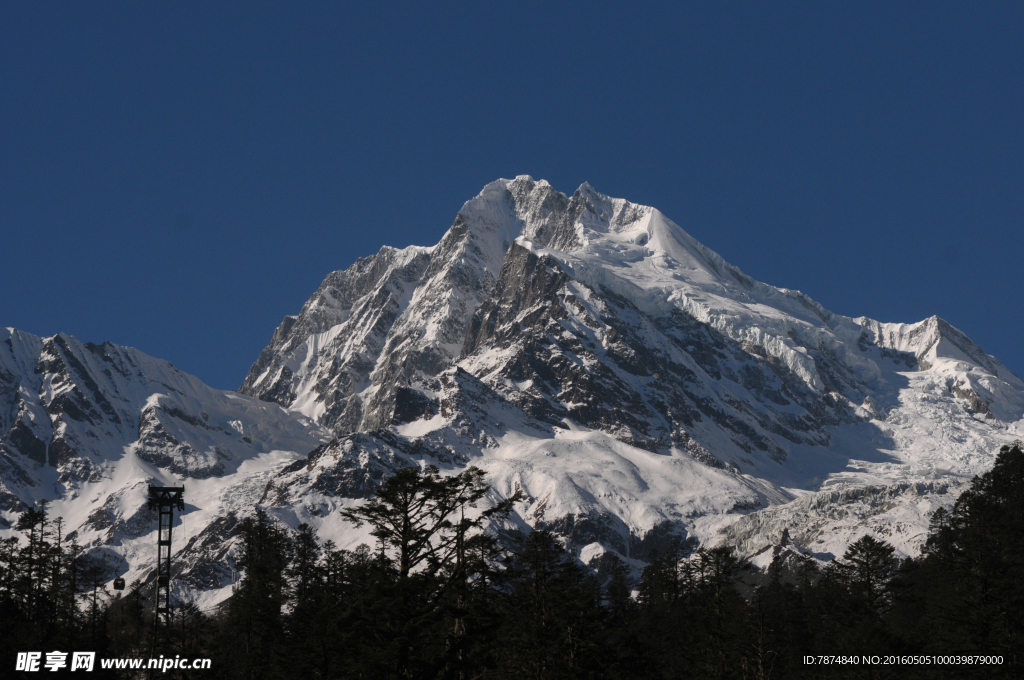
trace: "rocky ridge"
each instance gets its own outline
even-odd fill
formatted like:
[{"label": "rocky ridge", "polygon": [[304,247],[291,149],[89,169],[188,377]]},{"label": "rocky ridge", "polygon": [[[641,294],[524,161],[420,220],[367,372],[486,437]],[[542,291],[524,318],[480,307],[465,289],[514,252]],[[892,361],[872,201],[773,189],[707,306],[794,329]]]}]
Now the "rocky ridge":
[{"label": "rocky ridge", "polygon": [[[1024,410],[1024,383],[962,334],[937,316],[915,324],[889,324],[835,315],[804,294],[755,282],[652,208],[608,197],[585,184],[570,197],[525,176],[493,183],[465,205],[439,246],[415,251],[430,260],[387,326],[379,325],[381,352],[361,383],[336,379],[313,338],[286,319],[241,389],[267,399],[284,383],[293,400],[280,402],[311,415],[343,440],[356,430],[383,443],[401,461],[420,464],[401,451],[443,450],[439,457],[490,469],[497,489],[506,491],[571,482],[554,505],[558,525],[573,544],[586,540],[578,526],[605,526],[587,535],[603,546],[625,546],[663,525],[716,541],[713,525],[728,524],[738,513],[782,504],[819,489],[966,479],[985,468],[998,446],[1016,437]],[[728,502],[719,507],[688,507],[681,522],[661,498],[651,506],[620,491],[594,496],[580,474],[552,461],[568,440],[585,440],[594,462],[610,440],[648,454],[701,464]],[[505,429],[483,427],[476,438],[447,441],[466,425],[463,411],[446,409],[437,380],[454,370],[476,378],[506,415],[510,408],[533,423],[528,445]],[[317,410],[326,385],[364,414],[360,426]],[[534,472],[502,489],[510,456]],[[356,325],[338,324],[332,332],[339,339],[363,333]],[[544,447],[543,459],[520,460],[519,450]],[[536,527],[536,507],[526,505],[519,516]],[[471,253],[476,276],[464,273],[465,253]],[[621,461],[617,453],[603,464],[609,474]],[[553,510],[551,498],[537,502],[547,518]],[[273,350],[283,335],[293,349]],[[318,292],[297,318],[318,305]],[[636,466],[645,485],[648,463]],[[394,252],[384,248],[376,257],[386,261]],[[368,257],[349,271],[367,267]]]},{"label": "rocky ridge", "polygon": [[792,549],[827,558],[866,531],[891,541],[906,555],[916,552],[932,509],[950,503],[961,483],[990,466],[996,450],[1024,430],[1024,383],[959,331],[936,317],[912,325],[836,316],[804,294],[755,282],[655,210],[603,195],[585,183],[570,197],[524,175],[491,183],[464,207],[435,247],[385,248],[328,277],[296,316],[286,317],[236,393],[217,391],[130,347],[84,344],[64,334],[42,339],[9,329],[0,339],[0,515],[7,524],[28,504],[46,499],[83,544],[121,573],[145,576],[151,519],[143,507],[146,483],[185,480],[190,504],[181,520],[182,548],[177,556],[181,593],[212,603],[229,593],[237,522],[258,503],[289,524],[308,523],[343,548],[369,539],[336,512],[371,495],[381,479],[401,466],[434,464],[453,473],[472,464],[486,471],[495,500],[520,491],[523,498],[501,535],[544,528],[557,532],[582,561],[596,564],[611,552],[639,567],[655,550],[723,541],[758,559]]}]

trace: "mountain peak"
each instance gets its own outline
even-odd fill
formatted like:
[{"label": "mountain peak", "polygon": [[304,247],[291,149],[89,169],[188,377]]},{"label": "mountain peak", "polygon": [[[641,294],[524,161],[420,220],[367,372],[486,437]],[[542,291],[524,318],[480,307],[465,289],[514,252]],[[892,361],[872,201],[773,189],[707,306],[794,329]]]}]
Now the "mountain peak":
[{"label": "mountain peak", "polygon": [[[404,466],[432,464],[453,472],[473,464],[485,472],[495,500],[523,492],[510,521],[516,530],[546,529],[559,533],[584,562],[603,551],[642,561],[672,540],[716,541],[720,528],[752,515],[732,536],[741,550],[774,536],[815,553],[823,536],[829,551],[869,529],[885,495],[885,517],[900,516],[909,528],[897,548],[912,555],[927,523],[924,509],[949,506],[945,489],[988,468],[994,451],[1024,432],[1024,384],[957,330],[936,316],[914,324],[885,324],[833,314],[805,294],[754,281],[654,208],[601,194],[585,183],[570,196],[526,175],[490,183],[464,205],[439,243],[429,247],[383,248],[328,276],[296,315],[287,315],[249,372],[240,394],[215,391],[169,365],[125,347],[84,344],[65,334],[40,339],[12,330],[0,331],[0,528],[37,499],[47,498],[87,548],[140,572],[149,523],[142,490],[148,481],[189,477],[198,511],[182,515],[193,537],[180,561],[197,575],[190,588],[227,594],[234,526],[258,502],[286,522],[305,522],[349,549],[369,538],[346,524],[337,511],[371,495],[383,477]],[[852,502],[855,513],[842,521],[819,505]],[[784,510],[798,495],[808,500]]]}]

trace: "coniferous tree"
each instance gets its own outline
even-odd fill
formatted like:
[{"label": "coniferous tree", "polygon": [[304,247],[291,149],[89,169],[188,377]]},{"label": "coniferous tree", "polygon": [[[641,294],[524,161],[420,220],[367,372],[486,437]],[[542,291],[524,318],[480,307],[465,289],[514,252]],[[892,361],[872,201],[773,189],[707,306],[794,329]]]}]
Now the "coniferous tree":
[{"label": "coniferous tree", "polygon": [[142,581],[136,580],[130,583],[125,593],[116,592],[109,604],[107,625],[111,643],[112,654],[119,657],[141,656],[148,647],[148,641],[151,636],[152,611],[148,609],[145,594],[145,586]]},{"label": "coniferous tree", "polygon": [[284,635],[283,609],[287,592],[287,571],[290,545],[287,533],[272,520],[262,508],[257,508],[254,517],[244,519],[241,526],[241,553],[237,563],[243,574],[228,604],[224,633],[220,641],[220,650],[233,676],[249,680],[261,680],[283,676],[280,660]]},{"label": "coniferous tree", "polygon": [[[458,612],[465,606],[465,589],[467,578],[466,547],[473,531],[480,529],[486,521],[508,513],[516,496],[479,513],[466,513],[484,497],[489,488],[483,481],[483,472],[473,467],[458,475],[442,476],[436,467],[406,468],[398,471],[381,485],[375,497],[362,506],[344,511],[343,515],[357,524],[368,523],[379,546],[379,591],[381,596],[373,622],[379,628],[377,638],[385,647],[377,649],[380,656],[392,660],[390,672],[397,677],[409,677],[417,674],[434,675],[453,662],[449,656],[459,657],[464,647],[465,617]],[[447,596],[449,608],[439,606]]]},{"label": "coniferous tree", "polygon": [[694,604],[690,609],[697,612],[697,625],[695,633],[697,672],[708,678],[729,678],[741,657],[740,642],[745,603],[736,586],[743,563],[734,556],[729,548],[717,547],[710,549],[700,549],[689,565],[695,572],[694,590],[690,597]]},{"label": "coniferous tree", "polygon": [[991,471],[974,479],[949,512],[940,509],[933,516],[928,540],[910,578],[902,586],[904,593],[896,612],[905,623],[914,614],[916,622],[906,635],[928,653],[1002,655],[1005,661],[1003,667],[989,669],[993,678],[1023,664],[1021,653],[1024,648],[1024,537],[1024,453],[1020,444],[1002,448]]},{"label": "coniferous tree", "polygon": [[770,565],[764,582],[756,589],[749,607],[749,628],[744,655],[745,676],[795,678],[808,676],[809,667],[804,664],[803,655],[813,653],[816,648],[816,627],[813,623],[813,592],[820,575],[816,564],[807,556],[794,556],[784,581],[782,565],[777,560]]},{"label": "coniferous tree", "polygon": [[894,547],[869,535],[865,535],[849,546],[842,558],[833,562],[831,568],[833,575],[848,591],[848,601],[857,615],[878,621],[885,614],[891,601],[889,584],[896,572],[898,561],[894,556]]},{"label": "coniferous tree", "polygon": [[[598,570],[602,584],[545,531],[533,531],[514,552],[483,531],[484,523],[509,511],[512,500],[483,512],[472,509],[488,490],[478,470],[444,477],[435,469],[405,471],[384,482],[376,498],[345,515],[370,524],[378,545],[346,551],[318,541],[310,526],[289,530],[260,510],[239,527],[241,580],[221,613],[210,617],[188,602],[175,607],[173,624],[155,648],[150,588],[137,581],[108,600],[101,587],[108,577],[66,534],[61,520],[48,518],[45,506],[22,513],[15,526],[20,536],[0,540],[0,648],[9,662],[17,651],[92,648],[103,656],[146,657],[157,654],[215,658],[214,671],[173,671],[168,678],[418,678],[467,680],[471,678],[879,678],[935,678],[1018,677],[1024,625],[1024,454],[1018,445],[1002,449],[991,472],[975,479],[949,511],[936,511],[922,556],[899,561],[892,546],[867,536],[850,545],[845,554],[820,570],[812,559],[791,553],[762,576],[753,575],[727,548],[704,549],[685,557],[677,551],[649,562],[633,594],[632,574],[624,562],[606,557]],[[1002,665],[954,665],[887,668],[871,665],[808,666],[802,657],[819,654],[972,654],[1003,657]]]},{"label": "coniferous tree", "polygon": [[[332,592],[327,583],[326,567],[321,556],[324,549],[320,546],[312,529],[306,524],[300,524],[292,537],[292,559],[287,571],[289,582],[289,600],[290,612],[287,618],[288,635],[287,650],[287,666],[293,674],[313,678],[331,677],[333,667],[330,638],[334,632],[331,619],[333,610],[339,604],[331,598]],[[333,551],[333,546],[326,546],[326,553]]]},{"label": "coniferous tree", "polygon": [[516,561],[511,579],[511,592],[501,600],[503,625],[499,633],[500,644],[497,677],[539,680],[588,677],[600,667],[599,631],[601,623],[600,592],[594,577],[586,575],[548,531],[534,531],[528,536]]},{"label": "coniferous tree", "polygon": [[644,641],[638,629],[639,604],[633,597],[630,570],[626,563],[619,559],[613,559],[607,570],[607,581],[604,587],[604,599],[606,612],[601,639],[601,648],[612,652],[604,655],[609,676],[622,678],[641,677],[648,664],[644,648]]},{"label": "coniferous tree", "polygon": [[664,678],[686,677],[693,672],[695,648],[691,643],[689,631],[692,621],[688,596],[693,590],[693,573],[688,564],[682,557],[677,545],[665,555],[655,555],[650,563],[643,569],[639,589],[637,624],[638,635],[644,650],[639,656],[643,667],[637,669],[638,677]]}]

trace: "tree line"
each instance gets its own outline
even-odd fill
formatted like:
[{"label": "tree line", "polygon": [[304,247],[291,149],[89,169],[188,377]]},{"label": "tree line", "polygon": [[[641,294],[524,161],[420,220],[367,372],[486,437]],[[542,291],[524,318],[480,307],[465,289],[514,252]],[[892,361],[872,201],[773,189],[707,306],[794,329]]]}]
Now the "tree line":
[{"label": "tree line", "polygon": [[[167,677],[273,680],[286,678],[389,679],[507,679],[610,678],[664,680],[683,678],[995,678],[1020,676],[1024,629],[1024,451],[1017,445],[1001,449],[991,471],[974,479],[949,511],[936,511],[921,556],[899,561],[891,546],[868,535],[853,543],[842,557],[823,566],[806,556],[758,573],[724,547],[684,552],[684,545],[653,558],[636,580],[625,563],[613,560],[595,574],[568,555],[558,537],[542,530],[527,534],[513,549],[482,530],[488,522],[508,515],[515,498],[481,512],[473,510],[488,490],[478,469],[447,477],[432,468],[402,470],[386,480],[371,501],[343,513],[351,521],[369,526],[376,544],[349,551],[319,540],[307,524],[289,530],[260,509],[241,523],[239,567],[242,577],[229,600],[214,613],[189,605],[177,607],[171,628],[153,624],[151,588],[135,582],[127,591],[106,596],[101,584],[109,578],[83,558],[77,544],[62,537],[62,523],[48,519],[44,508],[25,512],[15,525],[21,536],[0,541],[0,641],[7,674],[18,650],[97,650],[97,657],[175,655],[213,658],[211,670],[169,671]],[[975,656],[1002,658],[998,665],[963,664]],[[961,663],[936,664],[937,657],[960,657]],[[881,658],[879,663],[863,663],[864,656]]]}]

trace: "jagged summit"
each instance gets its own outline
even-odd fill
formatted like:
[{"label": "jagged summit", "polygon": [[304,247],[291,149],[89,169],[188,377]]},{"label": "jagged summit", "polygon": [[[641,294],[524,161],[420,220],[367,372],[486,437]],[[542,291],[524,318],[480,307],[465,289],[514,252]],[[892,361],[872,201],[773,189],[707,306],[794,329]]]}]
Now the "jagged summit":
[{"label": "jagged summit", "polygon": [[[934,366],[927,353],[945,352],[942,342],[928,343],[920,331],[835,315],[803,293],[756,282],[653,208],[609,197],[585,183],[570,196],[557,191],[548,182],[525,176],[492,182],[464,205],[438,246],[417,251],[425,260],[417,270],[400,274],[380,262],[373,289],[351,305],[354,320],[366,304],[377,310],[386,292],[388,314],[373,316],[374,324],[347,321],[332,328],[329,348],[322,337],[281,329],[290,339],[286,351],[266,351],[247,379],[242,391],[301,410],[340,435],[388,427],[400,396],[456,365],[483,379],[512,403],[554,423],[567,419],[653,451],[668,450],[682,442],[746,473],[779,475],[778,464],[812,446],[827,447],[835,435],[830,428],[856,423],[899,402],[900,370],[926,371]],[[1023,412],[1020,381],[970,342],[967,364],[946,366],[954,377],[945,391],[975,414],[1000,411],[1000,422],[1017,422]],[[374,347],[374,362],[354,376],[348,346]],[[969,347],[967,338],[944,322],[915,324],[933,328],[954,347]],[[588,394],[583,402],[568,399],[582,390]],[[921,343],[920,356],[903,345]],[[895,332],[917,340],[893,340]],[[799,487],[808,480],[787,479]]]},{"label": "jagged summit", "polygon": [[[392,392],[383,383],[398,376],[407,380],[411,361],[419,372],[435,375],[460,354],[468,321],[494,283],[513,242],[535,253],[552,255],[579,281],[623,294],[645,311],[660,314],[679,304],[705,322],[713,318],[728,330],[730,321],[715,311],[727,310],[737,299],[784,306],[787,316],[829,315],[803,295],[758,284],[652,208],[608,197],[584,183],[571,198],[554,190],[549,183],[523,176],[491,183],[464,205],[441,242],[432,248],[382,249],[378,255],[358,260],[350,269],[330,274],[298,316],[286,318],[244,382],[240,391],[298,408],[341,433],[384,425]],[[328,365],[309,359],[327,343],[334,361]],[[380,357],[373,365],[355,347],[367,348]],[[773,353],[785,353],[785,348],[767,344]],[[701,295],[686,294],[696,288]]]},{"label": "jagged summit", "polygon": [[147,526],[140,486],[145,480],[187,476],[201,494],[183,518],[190,540],[182,556],[188,587],[214,600],[227,594],[237,522],[258,503],[287,523],[305,522],[343,548],[369,540],[336,512],[369,496],[385,476],[404,466],[433,464],[452,473],[472,464],[486,471],[494,500],[522,492],[515,514],[497,530],[505,538],[540,527],[553,530],[584,563],[612,551],[636,566],[671,543],[727,542],[758,558],[801,550],[826,558],[868,531],[910,554],[919,549],[931,509],[948,505],[963,481],[988,469],[998,448],[1024,433],[1024,383],[954,327],[936,317],[909,325],[835,315],[805,294],[754,281],[657,210],[600,193],[585,183],[570,196],[526,175],[490,183],[459,209],[448,232],[432,247],[385,248],[329,275],[297,314],[284,318],[237,393],[215,391],[161,361],[115,345],[85,345],[67,336],[40,338],[9,329],[0,338],[0,512],[7,523],[27,504],[46,497],[92,551],[127,571],[144,569],[135,559]]}]

